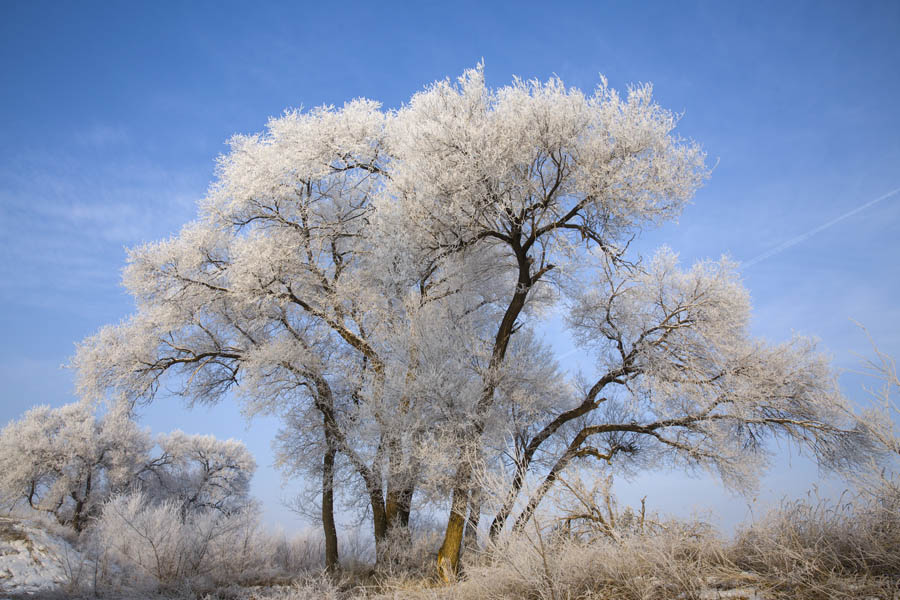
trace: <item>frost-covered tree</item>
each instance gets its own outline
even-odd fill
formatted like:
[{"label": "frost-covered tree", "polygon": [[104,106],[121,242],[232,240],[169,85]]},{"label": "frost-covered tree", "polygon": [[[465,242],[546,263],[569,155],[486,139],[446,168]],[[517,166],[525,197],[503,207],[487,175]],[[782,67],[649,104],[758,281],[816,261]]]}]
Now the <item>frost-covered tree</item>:
[{"label": "frost-covered tree", "polygon": [[147,498],[174,502],[179,505],[182,521],[189,513],[203,510],[213,510],[228,515],[244,508],[249,503],[249,484],[256,467],[255,461],[243,443],[234,439],[220,440],[211,435],[188,435],[180,430],[161,435],[156,440],[162,453],[147,463],[140,474],[141,486]]},{"label": "frost-covered tree", "polygon": [[380,313],[365,311],[363,303],[373,293],[359,282],[359,255],[369,244],[361,235],[371,211],[371,194],[379,168],[382,117],[373,103],[355,102],[340,111],[321,109],[308,114],[294,112],[270,123],[270,135],[234,138],[231,153],[219,161],[220,180],[203,206],[203,218],[185,228],[178,237],[131,251],[124,281],[139,302],[137,314],[121,326],[105,328],[81,347],[76,358],[83,395],[96,397],[109,388],[119,389],[134,401],[150,399],[156,394],[161,378],[173,372],[183,375],[181,393],[195,402],[217,402],[241,377],[246,380],[240,388],[251,411],[292,411],[297,403],[311,407],[327,450],[319,460],[323,470],[323,508],[329,564],[337,563],[337,550],[331,496],[336,448],[340,447],[359,472],[371,497],[377,537],[385,531],[382,481],[365,449],[348,444],[348,430],[339,423],[342,407],[356,408],[363,392],[376,405],[385,379],[385,362],[372,343],[369,331],[381,324]]},{"label": "frost-covered tree", "polygon": [[[501,532],[537,455],[549,463],[514,525],[521,529],[560,473],[573,461],[595,460],[629,469],[666,466],[709,469],[735,489],[751,487],[769,455],[765,440],[779,435],[804,445],[825,465],[836,466],[864,458],[869,438],[845,412],[846,407],[826,358],[817,352],[813,341],[798,337],[785,344],[771,345],[748,335],[750,308],[748,295],[738,279],[734,264],[727,261],[701,262],[688,270],[679,269],[676,256],[665,247],[644,265],[607,265],[571,295],[568,325],[587,354],[595,356],[598,375],[570,407],[536,424],[530,436],[519,446],[511,485],[490,528],[493,537]],[[563,443],[552,448],[553,439]]]},{"label": "frost-covered tree", "polygon": [[[537,483],[516,520],[525,523],[560,472],[574,461],[591,458],[634,467],[652,462],[714,469],[731,485],[746,485],[762,464],[765,436],[783,434],[809,445],[823,460],[847,459],[853,432],[840,418],[841,401],[826,363],[805,340],[772,347],[748,336],[748,297],[728,263],[702,263],[684,272],[667,251],[646,262],[627,248],[640,229],[675,218],[707,175],[700,147],[673,134],[676,117],[653,102],[650,85],[636,86],[622,97],[603,81],[592,95],[565,86],[557,78],[490,89],[481,67],[428,87],[395,112],[365,100],[272,118],[263,134],[235,137],[196,220],[172,238],[130,251],[124,279],[138,309],[125,323],[105,328],[81,344],[74,360],[84,397],[120,394],[135,402],[154,399],[163,381],[193,402],[217,402],[234,390],[250,413],[264,411],[285,417],[277,447],[286,472],[321,476],[321,510],[329,567],[338,563],[334,512],[336,482],[341,482],[346,501],[370,512],[377,545],[393,527],[404,527],[418,501],[451,507],[438,565],[447,578],[456,572],[465,532],[485,510],[496,509],[491,531],[499,534],[531,478]],[[533,332],[553,307],[567,310],[569,327],[596,358],[600,376],[583,385],[566,379]],[[487,481],[507,482],[499,494]]]},{"label": "frost-covered tree", "polygon": [[32,509],[50,513],[62,524],[71,526],[78,532],[84,528],[87,518],[96,514],[102,504],[111,493],[129,488],[146,463],[151,443],[149,434],[138,427],[131,418],[128,406],[120,402],[100,417],[95,417],[95,407],[83,401],[53,409],[47,406],[38,406],[28,411],[20,420],[9,423],[0,433],[0,495],[11,502],[25,501]]},{"label": "frost-covered tree", "polygon": [[13,504],[24,502],[32,509],[53,514],[60,523],[81,532],[90,518],[97,516],[103,504],[112,495],[134,490],[152,502],[165,502],[179,507],[182,520],[195,511],[215,511],[228,515],[249,506],[249,481],[257,465],[242,442],[231,440],[221,441],[210,435],[188,435],[180,431],[160,435],[155,440],[133,420],[130,402],[118,402],[100,414],[97,406],[83,401],[54,409],[47,406],[32,407],[20,420],[10,422],[0,433],[0,500]]},{"label": "frost-covered tree", "polygon": [[467,507],[478,487],[472,479],[484,446],[484,433],[493,414],[511,340],[526,318],[533,319],[548,296],[569,308],[569,326],[586,345],[597,348],[601,375],[577,402],[561,403],[520,447],[510,492],[502,502],[492,530],[499,531],[535,456],[549,440],[565,446],[518,520],[527,520],[544,491],[572,458],[591,456],[610,462],[617,453],[645,456],[662,449],[678,463],[713,465],[731,482],[746,481],[758,463],[740,458],[742,451],[760,448],[765,434],[783,433],[809,443],[832,459],[849,446],[838,422],[840,399],[826,365],[807,343],[773,349],[748,337],[746,294],[726,266],[716,270],[702,264],[686,274],[676,270],[672,258],[661,255],[645,269],[626,252],[627,242],[640,228],[675,217],[707,174],[699,147],[674,137],[675,116],[652,102],[650,85],[632,88],[624,99],[603,83],[591,97],[558,82],[522,82],[497,90],[486,88],[481,71],[471,71],[456,84],[440,82],[418,94],[396,115],[392,149],[399,157],[387,188],[410,219],[416,242],[428,256],[489,256],[507,269],[490,299],[496,313],[481,388],[461,441],[447,530],[439,559],[446,574],[456,572]]}]

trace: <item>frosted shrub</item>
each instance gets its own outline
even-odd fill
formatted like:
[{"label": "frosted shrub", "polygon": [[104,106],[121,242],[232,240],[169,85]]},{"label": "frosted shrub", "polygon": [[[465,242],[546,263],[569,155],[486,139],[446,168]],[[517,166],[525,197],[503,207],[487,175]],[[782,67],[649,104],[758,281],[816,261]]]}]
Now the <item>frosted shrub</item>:
[{"label": "frosted shrub", "polygon": [[226,515],[212,509],[188,513],[182,521],[181,505],[176,499],[149,504],[142,493],[135,492],[114,497],[105,506],[97,525],[98,532],[111,560],[134,575],[127,585],[138,588],[191,586],[240,581],[244,577],[256,574],[263,566],[263,557],[267,554],[258,547],[258,524],[255,512],[251,509]]},{"label": "frosted shrub", "polygon": [[438,525],[422,527],[395,528],[389,532],[388,541],[378,566],[379,574],[388,577],[403,578],[427,578],[433,571],[433,558],[436,554],[441,544],[443,533]]},{"label": "frosted shrub", "polygon": [[285,575],[294,575],[301,573],[323,569],[324,542],[321,536],[303,534],[295,536],[289,539],[282,534],[280,537],[275,538],[271,544],[272,549],[269,557],[271,568],[277,573]]}]

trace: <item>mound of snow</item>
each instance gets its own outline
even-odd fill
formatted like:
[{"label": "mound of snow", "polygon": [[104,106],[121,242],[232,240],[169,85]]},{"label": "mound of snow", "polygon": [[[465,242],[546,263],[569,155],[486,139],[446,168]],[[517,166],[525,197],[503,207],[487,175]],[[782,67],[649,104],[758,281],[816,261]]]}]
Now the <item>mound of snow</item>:
[{"label": "mound of snow", "polygon": [[51,592],[59,589],[70,580],[69,573],[73,565],[85,564],[78,551],[64,539],[51,533],[35,522],[4,517],[0,517],[0,593],[13,594],[35,594]]}]

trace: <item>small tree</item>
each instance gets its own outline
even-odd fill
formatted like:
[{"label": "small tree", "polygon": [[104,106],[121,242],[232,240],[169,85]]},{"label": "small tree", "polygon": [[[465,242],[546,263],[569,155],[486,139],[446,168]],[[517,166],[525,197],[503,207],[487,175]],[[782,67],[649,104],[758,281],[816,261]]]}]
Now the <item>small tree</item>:
[{"label": "small tree", "polygon": [[9,501],[24,501],[33,509],[50,513],[62,524],[71,526],[79,533],[85,526],[87,518],[95,515],[110,493],[128,488],[145,465],[151,444],[149,434],[139,428],[131,418],[129,407],[124,403],[118,403],[100,418],[95,418],[95,407],[83,401],[53,409],[47,406],[38,406],[28,411],[23,418],[7,425],[0,434],[0,493]]},{"label": "small tree", "polygon": [[188,435],[180,430],[158,436],[157,443],[163,453],[148,463],[141,475],[141,486],[149,497],[178,503],[182,521],[189,513],[204,510],[214,510],[227,515],[244,508],[248,502],[249,483],[257,464],[243,443],[235,440],[219,440],[211,435]]},{"label": "small tree", "polygon": [[188,435],[180,431],[158,436],[156,443],[161,453],[154,457],[151,436],[134,421],[129,403],[118,402],[102,415],[96,416],[97,406],[80,401],[55,409],[45,406],[32,407],[20,420],[9,423],[0,433],[0,498],[9,503],[23,502],[33,509],[52,514],[59,522],[81,532],[110,496],[132,490],[141,491],[141,497],[178,506],[182,520],[194,512],[215,511],[226,515],[240,511],[249,505],[249,482],[257,465],[243,443],[235,440],[221,441],[210,435]]}]

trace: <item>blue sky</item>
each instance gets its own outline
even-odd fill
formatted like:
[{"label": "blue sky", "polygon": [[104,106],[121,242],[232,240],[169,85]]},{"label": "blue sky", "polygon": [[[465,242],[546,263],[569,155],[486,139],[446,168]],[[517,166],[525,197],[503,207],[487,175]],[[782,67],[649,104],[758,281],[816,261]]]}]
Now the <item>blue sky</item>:
[{"label": "blue sky", "polygon": [[[126,247],[169,236],[191,218],[213,175],[214,160],[231,134],[255,132],[286,107],[327,105],[363,95],[395,108],[432,80],[456,76],[483,58],[490,85],[507,84],[514,75],[544,79],[556,73],[568,84],[590,91],[603,73],[615,88],[650,80],[661,105],[684,114],[677,133],[702,143],[716,169],[679,222],[644,234],[641,248],[669,244],[687,261],[724,254],[746,262],[900,187],[900,2],[732,3],[572,2],[564,6],[527,2],[351,3],[265,3],[262,7],[229,2],[79,3],[6,1],[0,7],[0,424],[35,404],[72,402],[72,373],[59,368],[73,352],[73,343],[131,312],[131,301],[118,284]],[[867,343],[850,319],[867,324],[882,349],[900,357],[900,235],[900,192],[874,204],[743,270],[755,304],[754,332],[775,341],[795,331],[819,336],[839,368],[853,368]],[[267,521],[295,530],[303,524],[278,505],[284,491],[271,463],[270,440],[278,424],[265,418],[246,424],[231,404],[185,411],[173,400],[160,400],[146,411],[144,422],[158,432],[175,428],[245,439],[261,465],[253,489],[267,507]],[[649,507],[685,514],[698,506],[715,510],[726,527],[747,514],[747,502],[724,493],[712,481],[652,473],[620,487],[625,503],[647,494]],[[803,493],[816,477],[815,468],[793,454],[782,459],[762,483],[760,504]],[[859,377],[841,377],[848,395],[861,398]],[[564,336],[546,332],[561,356],[570,349]]]}]

